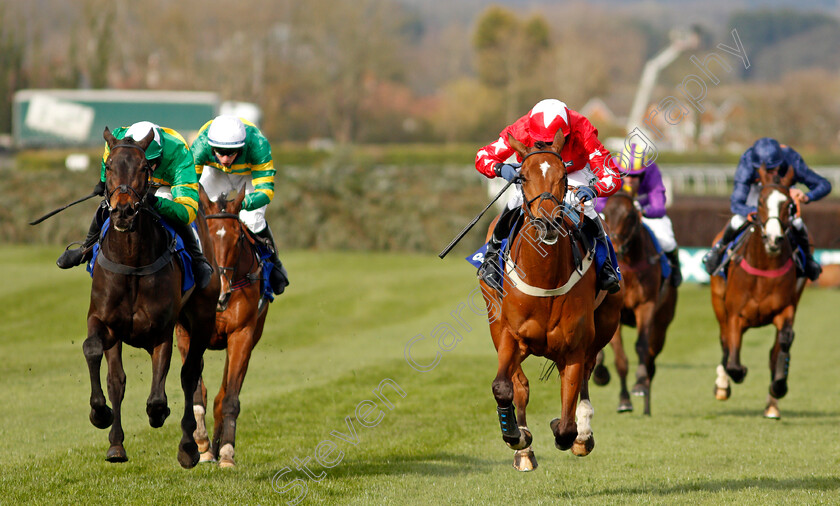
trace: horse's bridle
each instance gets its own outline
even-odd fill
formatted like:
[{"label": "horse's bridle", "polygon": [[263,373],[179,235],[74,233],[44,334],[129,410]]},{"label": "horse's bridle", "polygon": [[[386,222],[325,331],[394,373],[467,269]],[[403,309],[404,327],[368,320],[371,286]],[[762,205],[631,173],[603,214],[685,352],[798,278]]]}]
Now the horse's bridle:
[{"label": "horse's bridle", "polygon": [[[532,203],[539,199],[541,204],[543,200],[548,200],[552,201],[562,208],[562,196],[559,200],[552,192],[544,192],[529,200],[526,194],[522,184],[520,184],[519,189],[523,199],[526,214],[531,221],[539,219],[531,212],[530,207]],[[560,154],[554,151],[548,150],[537,150],[529,153],[522,158],[522,165],[528,157],[538,154],[551,154],[559,157],[562,164],[563,160]],[[564,187],[564,195],[566,190]]]},{"label": "horse's bridle", "polygon": [[109,206],[109,212],[114,211],[110,203],[114,194],[121,193],[133,194],[136,199],[132,206],[135,213],[132,217],[130,227],[133,229],[138,210],[147,203],[148,184],[151,180],[153,171],[151,166],[145,156],[145,150],[138,145],[127,143],[117,144],[110,148],[109,153],[109,161],[114,150],[118,148],[131,148],[139,150],[143,156],[143,163],[140,170],[145,171],[147,175],[146,179],[147,185],[144,195],[141,195],[136,189],[129,185],[124,184],[118,185],[113,191],[108,192],[106,187],[106,196]]},{"label": "horse's bridle", "polygon": [[[750,220],[757,224],[761,230],[763,235],[766,229],[767,224],[771,221],[774,220],[778,221],[781,228],[784,233],[790,228],[791,224],[786,225],[782,222],[781,217],[769,217],[766,221],[762,221],[756,212],[755,214],[749,216]],[[789,194],[789,188],[781,184],[769,184],[764,187],[767,188],[771,188],[783,190]],[[794,212],[789,212],[789,217],[795,215],[795,210],[790,210]],[[795,203],[789,198],[791,201],[790,206],[795,206]]]},{"label": "horse's bridle", "polygon": [[255,254],[251,255],[251,263],[248,268],[245,275],[238,280],[234,280],[236,273],[236,268],[239,264],[240,259],[245,250],[244,245],[246,241],[253,243],[249,236],[245,230],[244,225],[241,221],[238,214],[224,212],[208,215],[207,214],[206,219],[230,219],[236,221],[239,232],[239,237],[237,241],[237,254],[234,262],[234,266],[227,266],[217,265],[221,274],[227,281],[228,288],[226,292],[220,295],[217,307],[217,311],[224,311],[231,296],[233,291],[243,288],[253,283],[262,279],[260,273],[253,273],[252,271],[255,264]]}]

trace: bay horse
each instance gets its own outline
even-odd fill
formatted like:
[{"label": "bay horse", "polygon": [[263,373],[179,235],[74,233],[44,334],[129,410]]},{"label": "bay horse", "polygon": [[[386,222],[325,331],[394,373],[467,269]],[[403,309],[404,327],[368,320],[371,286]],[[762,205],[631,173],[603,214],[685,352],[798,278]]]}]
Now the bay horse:
[{"label": "bay horse", "polygon": [[[559,450],[571,449],[578,456],[588,455],[595,446],[591,426],[593,411],[589,396],[588,381],[598,353],[609,341],[619,323],[620,308],[623,298],[621,291],[611,294],[597,291],[593,258],[583,247],[564,211],[563,201],[567,191],[567,173],[560,153],[565,140],[561,130],[551,145],[542,148],[528,147],[509,135],[509,143],[522,158],[521,176],[522,209],[527,221],[513,242],[505,267],[502,295],[480,280],[487,308],[491,334],[498,357],[498,370],[492,385],[504,442],[515,452],[514,467],[520,471],[530,471],[538,466],[531,447],[532,435],[527,426],[526,409],[529,399],[529,383],[520,365],[529,355],[545,357],[556,364],[561,378],[562,416],[549,422]],[[491,223],[488,240],[494,228]]]},{"label": "bay horse", "polygon": [[[106,126],[103,134],[110,151],[106,160],[106,197],[110,212],[110,230],[100,241],[100,247],[93,273],[87,324],[88,331],[83,347],[91,381],[90,420],[97,429],[111,427],[106,461],[123,462],[129,460],[123,445],[124,435],[121,423],[121,403],[124,396],[126,379],[121,354],[123,343],[146,350],[152,359],[152,385],[146,408],[150,426],[160,428],[170,413],[164,388],[172,351],[173,331],[176,326],[193,337],[179,375],[186,402],[181,422],[182,435],[176,459],[185,468],[192,468],[199,460],[199,452],[193,436],[195,421],[190,404],[201,374],[202,357],[213,329],[215,301],[220,286],[216,275],[202,291],[194,287],[182,294],[182,273],[173,241],[159,222],[159,217],[148,203],[153,169],[145,158],[145,150],[153,138],[153,131],[136,143],[132,138],[116,139]],[[113,409],[107,406],[100,382],[100,367],[103,353],[108,363],[107,386]],[[197,217],[199,234],[206,251],[209,244],[206,225],[200,213]],[[208,254],[208,261],[215,265],[213,255]]]},{"label": "bay horse", "polygon": [[[711,294],[714,311],[719,323],[722,361],[717,367],[715,394],[718,400],[727,400],[731,394],[730,379],[736,383],[742,383],[747,373],[747,368],[741,364],[740,356],[743,334],[747,329],[761,327],[772,323],[777,329],[775,341],[770,353],[769,362],[771,380],[764,416],[773,419],[781,418],[777,401],[786,394],[790,349],[794,338],[793,323],[796,309],[805,285],[805,278],[798,278],[793,258],[794,248],[787,236],[791,221],[793,203],[789,191],[795,172],[789,168],[784,177],[769,173],[763,165],[759,170],[760,190],[756,216],[750,216],[751,223],[747,228],[745,237],[730,255],[725,278],[718,276],[711,277]],[[714,239],[720,240],[722,232]]]},{"label": "bay horse", "polygon": [[[268,300],[263,297],[262,263],[254,238],[238,216],[246,193],[241,189],[235,199],[229,201],[224,193],[212,203],[203,192],[201,196],[203,207],[208,210],[206,218],[221,276],[221,284],[216,305],[215,330],[208,346],[212,350],[227,350],[220,390],[214,401],[214,425],[212,446],[206,429],[205,420],[207,401],[207,390],[202,379],[192,401],[197,426],[195,435],[203,463],[218,460],[220,467],[234,467],[235,432],[240,408],[239,395],[247,370],[252,351],[261,338],[268,310]],[[189,348],[189,335],[178,332],[178,345],[183,358]]]},{"label": "bay horse", "polygon": [[[643,225],[641,211],[635,207],[633,197],[630,193],[620,192],[610,196],[602,212],[609,229],[609,234],[615,248],[622,275],[624,299],[621,315],[621,324],[637,328],[637,338],[635,347],[639,362],[633,393],[644,397],[644,415],[651,415],[651,399],[650,386],[656,370],[655,359],[663,349],[667,330],[674,317],[677,299],[677,289],[662,276],[661,259],[662,253],[658,253],[650,234]],[[611,345],[614,352],[616,369],[620,379],[620,387],[618,412],[627,412],[633,409],[627,387],[628,359],[623,347],[621,328],[619,324],[611,341]],[[599,356],[592,380],[597,384],[606,384],[610,377],[603,368],[603,351]]]}]

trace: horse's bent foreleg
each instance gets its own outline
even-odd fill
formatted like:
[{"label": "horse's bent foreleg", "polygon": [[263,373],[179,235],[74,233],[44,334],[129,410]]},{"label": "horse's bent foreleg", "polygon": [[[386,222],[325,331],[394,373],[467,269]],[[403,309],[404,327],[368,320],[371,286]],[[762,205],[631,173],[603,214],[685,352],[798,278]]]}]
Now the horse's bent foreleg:
[{"label": "horse's bent foreleg", "polygon": [[499,340],[497,349],[498,357],[498,367],[497,374],[492,384],[492,391],[497,403],[497,412],[502,433],[503,439],[509,447],[515,450],[519,450],[529,446],[531,442],[530,435],[520,431],[517,422],[515,408],[513,403],[514,397],[514,390],[512,378],[513,374],[520,366],[520,356],[517,342],[508,331],[503,330]]},{"label": "horse's bent foreleg", "polygon": [[555,446],[562,451],[571,448],[578,435],[575,419],[576,405],[581,387],[584,381],[583,351],[577,351],[571,356],[567,357],[567,362],[561,373],[562,393],[562,408],[561,417],[551,420],[550,426],[555,437]]},{"label": "horse's bent foreleg", "polygon": [[89,419],[94,426],[101,429],[111,426],[113,419],[113,411],[107,406],[105,397],[101,387],[100,373],[101,361],[104,352],[103,345],[103,337],[108,331],[99,319],[91,317],[88,320],[88,335],[83,344],[83,352],[88,366],[91,386],[90,404],[91,408]]},{"label": "horse's bent foreleg", "polygon": [[117,343],[105,352],[108,365],[108,372],[107,376],[108,392],[113,409],[114,418],[111,430],[109,435],[110,447],[106,455],[106,460],[110,462],[124,462],[128,460],[127,454],[123,445],[124,439],[124,433],[121,424],[121,403],[124,397],[126,381],[121,355],[122,342]]},{"label": "horse's bent foreleg", "polygon": [[599,352],[596,358],[596,363],[592,375],[592,379],[595,384],[599,386],[604,386],[608,384],[610,380],[610,373],[606,366],[604,366],[605,356],[604,350],[602,348]]},{"label": "horse's bent foreleg", "polygon": [[[166,418],[169,416],[170,412],[165,391],[165,384],[170,365],[172,349],[172,339],[169,337],[159,344],[150,352],[152,361],[152,381],[150,394],[147,400],[147,405],[146,410],[148,417],[150,426],[154,428],[158,428],[162,426]],[[172,330],[171,328],[163,335],[171,336]]]}]

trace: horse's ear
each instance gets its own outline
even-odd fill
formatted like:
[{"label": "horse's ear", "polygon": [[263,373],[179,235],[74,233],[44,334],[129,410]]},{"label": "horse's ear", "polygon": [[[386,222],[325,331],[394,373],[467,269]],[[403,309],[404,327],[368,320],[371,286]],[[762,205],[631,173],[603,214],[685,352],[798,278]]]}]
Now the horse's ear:
[{"label": "horse's ear", "polygon": [[206,192],[201,184],[199,184],[199,199],[201,205],[204,210],[209,210],[211,207],[211,203],[208,196]]},{"label": "horse's ear", "polygon": [[142,148],[145,151],[154,139],[155,135],[154,129],[152,127],[144,138],[137,142],[138,146]]},{"label": "horse's ear", "polygon": [[107,144],[109,148],[112,148],[116,143],[116,139],[113,135],[108,127],[106,126],[103,133],[103,137],[106,141]]},{"label": "horse's ear", "polygon": [[795,175],[794,170],[792,166],[788,166],[787,171],[781,179],[780,184],[784,185],[785,187],[790,188],[793,183]]},{"label": "horse's ear", "polygon": [[239,188],[237,196],[233,202],[233,209],[238,212],[241,208],[243,202],[246,196],[245,187],[244,183],[241,188]]},{"label": "horse's ear", "polygon": [[758,169],[759,181],[762,185],[766,185],[766,184],[770,183],[770,178],[768,173],[764,164],[762,164]]},{"label": "horse's ear", "polygon": [[517,140],[512,134],[508,134],[508,143],[520,156],[524,158],[527,153],[527,146],[523,143]]},{"label": "horse's ear", "polygon": [[552,149],[559,154],[561,151],[565,143],[565,136],[563,133],[562,128],[559,128],[556,133],[554,139],[552,143]]}]

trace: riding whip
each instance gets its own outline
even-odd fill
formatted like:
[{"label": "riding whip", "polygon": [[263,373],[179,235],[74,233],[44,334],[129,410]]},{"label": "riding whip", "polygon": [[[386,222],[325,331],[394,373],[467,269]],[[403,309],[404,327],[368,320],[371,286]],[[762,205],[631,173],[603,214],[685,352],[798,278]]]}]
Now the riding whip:
[{"label": "riding whip", "polygon": [[515,179],[508,182],[490,203],[466,226],[449,244],[439,255],[439,258],[443,259],[446,254],[456,245],[477,222],[490,207],[495,203],[514,181]]},{"label": "riding whip", "polygon": [[37,219],[28,223],[31,225],[36,225],[50,217],[76,204],[80,203],[98,195],[97,193],[92,193],[86,196],[79,199],[52,211]]}]

